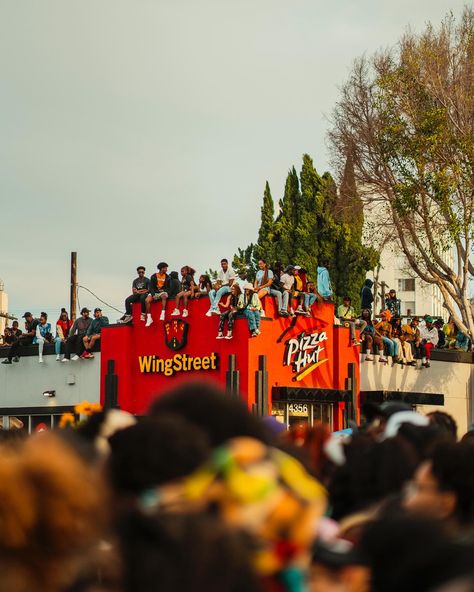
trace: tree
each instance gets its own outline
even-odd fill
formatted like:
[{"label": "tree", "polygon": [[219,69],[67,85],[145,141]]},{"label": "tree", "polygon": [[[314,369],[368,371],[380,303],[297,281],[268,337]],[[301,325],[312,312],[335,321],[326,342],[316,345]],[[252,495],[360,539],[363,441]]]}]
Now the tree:
[{"label": "tree", "polygon": [[257,243],[253,253],[255,260],[264,259],[271,265],[275,259],[275,218],[274,204],[268,181],[267,180],[265,187],[263,199],[263,204],[261,208],[261,225],[259,231]]},{"label": "tree", "polygon": [[407,33],[395,48],[381,52],[369,59],[363,58],[357,60],[334,111],[330,136],[336,164],[341,171],[347,155],[351,150],[356,183],[365,201],[379,204],[385,221],[383,230],[396,233],[402,250],[414,272],[425,282],[438,286],[443,296],[446,307],[462,331],[474,339],[474,317],[468,294],[469,281],[474,273],[473,255],[474,173],[474,9],[466,7],[459,22],[451,16],[447,17],[438,29],[429,24],[422,34]]},{"label": "tree", "polygon": [[[273,204],[268,183],[266,185],[261,212],[261,223],[257,244],[238,251],[233,260],[233,267],[239,271],[244,269],[250,279],[254,278],[258,259],[262,257],[269,261],[280,260],[284,265],[297,264],[307,269],[309,276],[315,281],[317,264],[322,260],[328,258],[331,262],[331,277],[336,292],[340,297],[348,293],[352,298],[356,309],[359,304],[359,294],[367,271],[375,266],[378,258],[374,250],[362,245],[362,228],[363,222],[362,205],[353,186],[348,180],[343,203],[339,203],[342,198],[338,194],[336,183],[329,173],[318,174],[309,155],[305,154],[299,178],[294,166],[288,171],[283,198],[279,202],[279,213],[274,221]],[[353,219],[361,222],[353,224]]]}]

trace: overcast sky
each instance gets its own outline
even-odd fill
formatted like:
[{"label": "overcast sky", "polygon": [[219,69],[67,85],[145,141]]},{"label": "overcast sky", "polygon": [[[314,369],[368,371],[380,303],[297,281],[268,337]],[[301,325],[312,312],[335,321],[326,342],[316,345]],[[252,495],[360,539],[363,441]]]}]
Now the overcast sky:
[{"label": "overcast sky", "polygon": [[[188,263],[201,272],[256,239],[264,183],[268,179],[275,201],[281,196],[287,170],[294,164],[300,170],[302,153],[310,153],[320,173],[329,167],[326,143],[327,119],[355,57],[395,43],[408,25],[419,31],[428,20],[438,23],[449,9],[460,15],[463,0],[334,1],[300,0],[63,0],[0,0],[0,209],[1,215],[0,272],[14,313],[49,311],[54,321],[61,306],[68,306],[70,250],[78,251],[79,282],[121,309],[138,264],[144,264],[151,275],[158,261],[166,260],[174,270]],[[96,306],[97,301],[80,290],[80,305]]]}]

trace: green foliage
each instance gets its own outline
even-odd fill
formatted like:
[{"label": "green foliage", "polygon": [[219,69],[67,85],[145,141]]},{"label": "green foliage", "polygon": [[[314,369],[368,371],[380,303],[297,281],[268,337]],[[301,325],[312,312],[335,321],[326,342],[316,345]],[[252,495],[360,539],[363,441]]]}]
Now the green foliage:
[{"label": "green foliage", "polygon": [[349,293],[357,310],[359,303],[359,296],[367,271],[374,268],[379,258],[374,249],[365,247],[362,243],[363,214],[361,201],[357,194],[352,161],[348,158],[340,193],[330,173],[318,174],[309,155],[305,153],[299,177],[294,166],[288,171],[283,197],[279,201],[279,211],[275,220],[274,205],[268,182],[265,187],[261,212],[261,223],[256,244],[243,249],[239,249],[233,260],[233,267],[238,271],[245,270],[250,280],[254,280],[258,258],[264,258],[270,265],[279,260],[285,265],[297,264],[305,268],[310,278],[316,281],[316,268],[321,260],[327,258],[331,262],[330,273],[334,290],[338,298]]}]

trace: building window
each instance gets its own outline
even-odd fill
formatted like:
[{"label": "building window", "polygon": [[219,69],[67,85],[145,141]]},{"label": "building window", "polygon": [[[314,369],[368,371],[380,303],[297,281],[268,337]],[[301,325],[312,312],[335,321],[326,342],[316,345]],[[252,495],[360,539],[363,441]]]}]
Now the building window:
[{"label": "building window", "polygon": [[398,279],[398,291],[404,291],[402,292],[411,291],[415,292],[415,279],[413,278],[401,278],[403,279]]}]

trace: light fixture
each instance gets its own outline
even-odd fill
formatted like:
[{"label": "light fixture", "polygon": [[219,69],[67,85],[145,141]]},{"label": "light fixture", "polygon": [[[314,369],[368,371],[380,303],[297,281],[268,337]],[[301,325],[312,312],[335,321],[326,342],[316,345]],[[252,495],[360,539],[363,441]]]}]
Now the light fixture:
[{"label": "light fixture", "polygon": [[55,397],[56,393],[56,391],[54,390],[47,390],[43,392],[43,396],[47,398],[50,398]]}]

